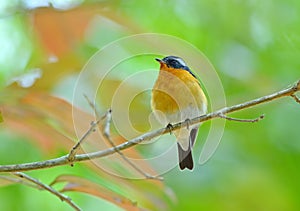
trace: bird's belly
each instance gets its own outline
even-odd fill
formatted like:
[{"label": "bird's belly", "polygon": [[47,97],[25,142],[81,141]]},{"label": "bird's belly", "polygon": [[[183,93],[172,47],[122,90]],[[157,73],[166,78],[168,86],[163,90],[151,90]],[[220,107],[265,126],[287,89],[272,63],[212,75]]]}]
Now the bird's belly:
[{"label": "bird's belly", "polygon": [[[162,124],[179,122],[188,119],[190,119],[203,114],[206,112],[206,103],[203,99],[204,94],[201,89],[199,85],[194,82],[184,83],[182,82],[173,84],[172,81],[160,81],[153,91],[152,92],[152,107],[157,118]],[[160,117],[164,114],[164,118]]]}]

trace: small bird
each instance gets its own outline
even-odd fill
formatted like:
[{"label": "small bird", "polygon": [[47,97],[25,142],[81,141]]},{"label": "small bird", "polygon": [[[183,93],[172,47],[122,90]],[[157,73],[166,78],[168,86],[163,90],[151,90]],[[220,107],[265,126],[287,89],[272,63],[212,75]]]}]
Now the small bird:
[{"label": "small bird", "polygon": [[[170,124],[188,120],[204,114],[207,112],[207,100],[199,82],[194,74],[186,64],[182,58],[175,56],[168,56],[162,59],[155,58],[160,64],[160,69],[158,77],[154,85],[152,92],[151,106],[157,120],[162,124],[168,125],[169,128],[173,126]],[[179,164],[180,169],[182,170],[186,168],[192,170],[194,165],[192,155],[192,148],[195,142],[200,124],[188,126],[179,130],[174,131],[177,141]]]}]

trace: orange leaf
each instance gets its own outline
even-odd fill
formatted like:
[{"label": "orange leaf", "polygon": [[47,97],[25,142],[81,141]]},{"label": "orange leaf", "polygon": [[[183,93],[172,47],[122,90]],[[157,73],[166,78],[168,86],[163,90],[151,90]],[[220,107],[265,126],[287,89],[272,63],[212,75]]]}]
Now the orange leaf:
[{"label": "orange leaf", "polygon": [[134,202],[123,196],[98,184],[82,178],[76,176],[68,175],[63,175],[58,177],[57,177],[51,185],[52,185],[63,182],[67,182],[67,183],[63,188],[61,191],[62,192],[72,191],[86,193],[106,200],[116,205],[125,209],[126,210],[130,210],[134,211],[139,209]]},{"label": "orange leaf", "polygon": [[[2,126],[9,128],[16,133],[18,133],[26,136],[37,143],[44,151],[50,153],[55,150],[64,148],[68,151],[77,139],[76,134],[74,130],[72,118],[72,105],[64,100],[46,93],[28,92],[21,89],[7,88],[4,93],[9,97],[3,102],[1,104],[3,115],[6,121]],[[82,130],[86,130],[89,126],[90,121],[92,120],[92,116],[79,110],[79,109],[74,108],[78,116],[82,117]]]},{"label": "orange leaf", "polygon": [[80,7],[65,11],[57,10],[53,8],[49,7],[50,8],[39,8],[32,11],[31,18],[33,22],[34,28],[42,44],[49,54],[53,54],[59,57],[74,48],[75,45],[79,43],[83,36],[88,23],[91,18],[94,14],[100,10],[93,8]]},{"label": "orange leaf", "polygon": [[142,31],[130,21],[125,18],[118,15],[115,10],[111,10],[107,11],[107,7],[112,6],[113,8],[113,4],[103,4],[99,3],[97,4],[88,4],[64,11],[55,9],[50,7],[46,8],[39,8],[32,11],[30,19],[34,27],[36,33],[47,52],[51,55],[55,55],[59,57],[73,50],[83,39],[86,30],[89,23],[95,15],[100,14],[113,21],[118,23],[123,26],[137,33]]},{"label": "orange leaf", "polygon": [[[35,141],[40,148],[46,153],[54,153],[59,150],[63,149],[69,151],[76,141],[89,129],[90,123],[95,117],[77,108],[72,109],[72,105],[64,100],[46,93],[39,92],[29,92],[22,89],[14,89],[10,88],[5,90],[6,98],[2,98],[2,102],[0,102],[5,120],[1,127],[7,126],[13,132],[26,136]],[[105,158],[95,159],[82,163],[82,165],[86,165],[96,173],[104,180],[110,183],[115,184],[122,190],[125,190],[144,204],[151,208],[165,206],[165,201],[168,197],[165,186],[161,181],[153,180],[130,180],[108,174],[113,172],[119,175],[132,175],[135,177],[144,178],[141,174],[135,170],[116,153]],[[91,134],[84,142],[82,146],[83,151],[79,151],[78,153],[102,150],[111,147],[101,136],[101,127],[98,130]],[[157,174],[153,168],[148,164],[146,160],[142,159],[140,153],[133,147],[123,151],[126,156],[133,159],[139,168],[151,175]],[[123,138],[113,135],[114,144],[119,144],[125,141]],[[82,192],[88,192],[90,190],[80,186]],[[76,123],[76,132],[74,128],[74,115],[75,113]],[[125,205],[131,204],[125,200]],[[77,185],[71,187],[77,189]]]}]

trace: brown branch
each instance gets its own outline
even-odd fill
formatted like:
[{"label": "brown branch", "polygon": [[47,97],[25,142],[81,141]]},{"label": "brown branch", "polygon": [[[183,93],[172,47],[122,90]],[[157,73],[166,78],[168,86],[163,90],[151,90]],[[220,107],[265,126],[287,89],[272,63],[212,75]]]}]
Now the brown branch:
[{"label": "brown branch", "polygon": [[[100,117],[100,115],[95,105],[87,96],[88,95],[84,95],[85,98],[89,105],[93,110],[95,114],[97,119],[99,119],[96,123],[92,123],[92,127],[98,125],[101,119],[102,120],[106,119],[103,129],[103,134],[106,139],[115,150],[121,157],[125,162],[126,162],[133,168],[147,179],[151,179],[162,180],[164,179],[162,177],[154,176],[150,175],[142,170],[136,165],[132,162],[120,151],[116,149],[116,146],[113,141],[110,134],[110,128],[112,116],[111,112],[113,111],[110,109],[106,112],[104,116]],[[76,144],[72,149],[69,154],[69,159],[74,159],[74,158],[76,154],[76,149],[82,144],[83,140],[87,138],[91,131],[91,127]],[[101,131],[101,127],[99,125],[99,127]],[[73,163],[71,163],[71,166],[73,166]]]},{"label": "brown branch", "polygon": [[295,95],[296,94],[291,94],[290,96],[298,103],[300,103],[300,98]]},{"label": "brown branch", "polygon": [[94,122],[91,122],[91,126],[90,127],[86,132],[74,146],[73,146],[68,155],[68,161],[70,162],[71,166],[73,166],[73,162],[75,159],[76,153],[78,149],[82,143],[91,133],[95,131],[95,129],[99,123],[101,121],[99,120],[98,120]]},{"label": "brown branch", "polygon": [[251,123],[257,122],[261,120],[266,116],[262,115],[254,119],[244,119],[229,117],[221,113],[219,115],[220,118],[223,118],[227,120],[241,122],[253,122]]},{"label": "brown branch", "polygon": [[114,143],[110,135],[110,131],[111,117],[112,119],[111,113],[111,109],[109,109],[108,113],[107,111],[105,126],[104,124],[103,134],[104,136],[117,153],[121,156],[122,159],[126,162],[133,168],[147,179],[163,180],[163,178],[158,176],[153,176],[145,172],[132,162],[119,150],[118,150],[116,145]]},{"label": "brown branch", "polygon": [[90,106],[94,111],[96,114],[97,121],[95,121],[91,122],[91,126],[90,127],[86,132],[80,139],[72,148],[69,153],[68,157],[69,163],[70,161],[71,166],[73,166],[73,162],[75,158],[76,153],[78,149],[85,139],[93,132],[94,132],[97,126],[108,114],[108,112],[101,117],[100,116],[97,111],[95,106],[94,105],[85,94],[84,96]]},{"label": "brown branch", "polygon": [[21,172],[15,172],[14,175],[26,180],[36,185],[43,190],[45,190],[51,193],[61,199],[61,201],[64,201],[70,205],[74,210],[81,211],[81,208],[72,201],[71,198],[68,197],[54,189],[52,187],[45,184],[44,184],[38,180],[29,176],[28,175]]},{"label": "brown branch", "polygon": [[276,99],[284,97],[289,96],[293,97],[294,94],[300,90],[300,79],[294,85],[288,88],[282,90],[278,92],[255,99],[250,101],[229,107],[224,108],[195,118],[187,122],[187,121],[182,122],[172,125],[172,129],[167,127],[146,133],[131,140],[111,148],[100,151],[84,154],[75,155],[72,162],[68,159],[70,155],[67,155],[57,158],[49,160],[29,163],[9,165],[0,165],[0,172],[6,172],[27,171],[37,169],[48,168],[57,166],[64,165],[74,162],[84,161],[88,160],[102,157],[107,156],[116,152],[116,150],[120,151],[128,148],[145,141],[148,141],[156,137],[170,132],[170,130],[177,130],[188,125],[193,125],[202,122],[210,120],[216,118],[220,118],[220,114],[223,115],[248,108],[253,106],[272,101]]}]

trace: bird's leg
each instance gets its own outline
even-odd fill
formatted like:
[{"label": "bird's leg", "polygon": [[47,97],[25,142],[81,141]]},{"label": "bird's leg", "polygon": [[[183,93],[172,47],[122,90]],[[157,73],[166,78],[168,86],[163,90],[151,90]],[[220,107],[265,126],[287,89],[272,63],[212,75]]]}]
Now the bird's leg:
[{"label": "bird's leg", "polygon": [[168,129],[171,136],[172,133],[173,127],[174,126],[170,123],[167,123],[169,124],[166,126],[166,129]]},{"label": "bird's leg", "polygon": [[185,121],[187,125],[187,130],[189,130],[189,126],[191,122],[191,121],[188,117]]}]

